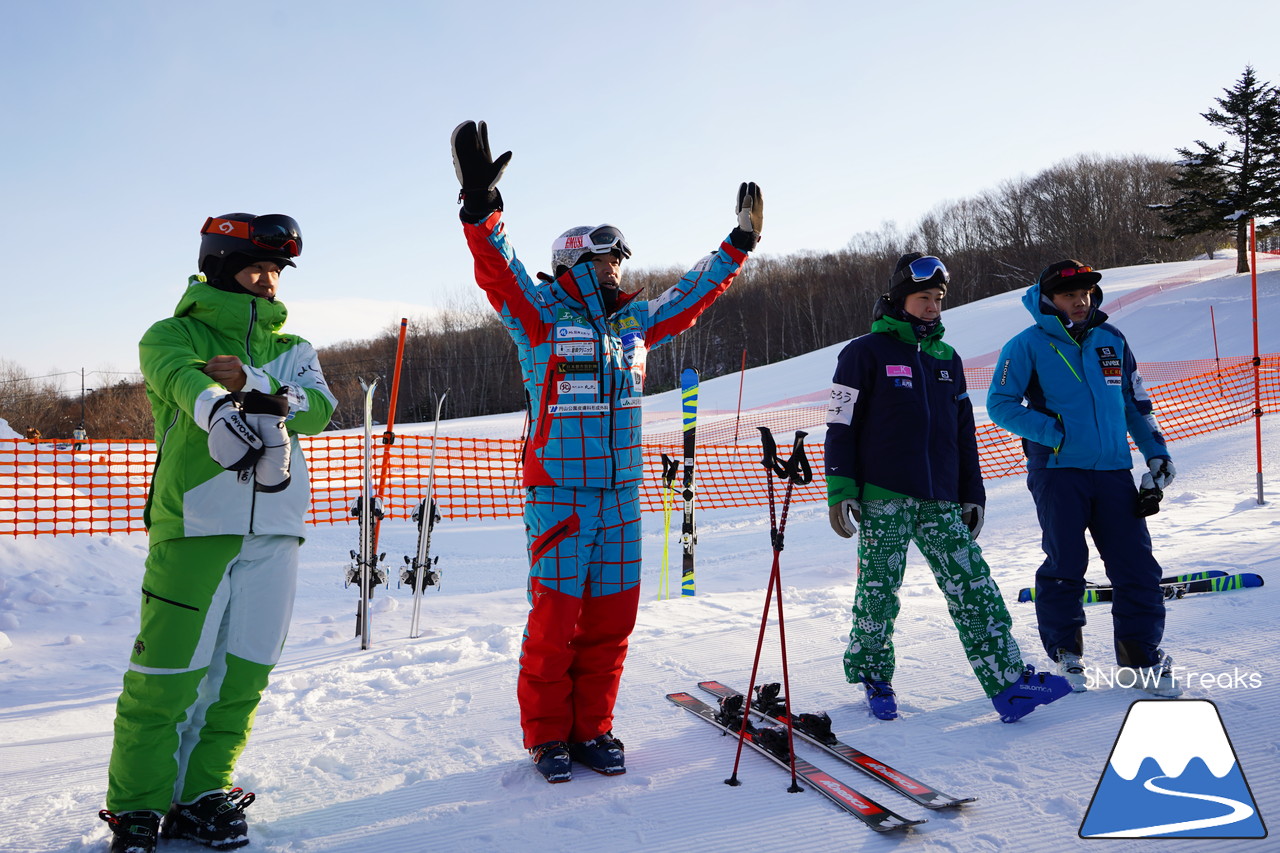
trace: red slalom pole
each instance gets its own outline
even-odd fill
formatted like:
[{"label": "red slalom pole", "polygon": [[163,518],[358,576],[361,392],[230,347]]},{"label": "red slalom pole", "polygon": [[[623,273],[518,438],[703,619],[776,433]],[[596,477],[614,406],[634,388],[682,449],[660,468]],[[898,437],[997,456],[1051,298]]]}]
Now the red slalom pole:
[{"label": "red slalom pole", "polygon": [[[389,474],[391,455],[391,446],[395,440],[393,429],[395,421],[408,319],[403,317],[400,322],[400,327],[391,388],[386,429],[382,437],[384,449],[376,495],[385,495],[385,489]],[[382,518],[380,514],[374,521],[372,542],[374,552],[377,553],[378,533]]]},{"label": "red slalom pole", "polygon": [[1251,280],[1253,333],[1253,349],[1254,409],[1256,449],[1256,471],[1257,505],[1265,505],[1263,483],[1262,440],[1261,420],[1263,413],[1261,405],[1260,384],[1259,323],[1258,312],[1257,282],[1256,219],[1250,219]]}]

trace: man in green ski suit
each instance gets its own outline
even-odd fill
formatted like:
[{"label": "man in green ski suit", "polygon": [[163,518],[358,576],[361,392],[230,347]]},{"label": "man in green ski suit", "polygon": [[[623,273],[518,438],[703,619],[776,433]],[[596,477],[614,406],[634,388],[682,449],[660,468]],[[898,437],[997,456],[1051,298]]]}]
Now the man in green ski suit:
[{"label": "man in green ski suit", "polygon": [[976,541],[983,522],[985,495],[978,459],[974,416],[960,357],[942,338],[941,309],[950,275],[938,258],[912,252],[899,258],[886,292],[876,302],[871,333],[852,340],[839,355],[828,409],[825,457],[831,527],[842,537],[858,536],[858,579],[849,644],[843,660],[847,681],[864,684],[871,714],[887,721],[899,716],[892,681],[895,665],[893,634],[909,545],[914,541],[928,563],[943,594],[969,663],[1003,722],[1012,722],[1071,691],[1062,676],[1036,672],[1025,664],[1011,630],[1010,615]]},{"label": "man in green ski suit", "polygon": [[117,705],[106,808],[101,814],[113,831],[112,853],[154,851],[157,833],[225,849],[249,843],[243,810],[254,797],[231,787],[233,768],[246,743],[258,702],[282,648],[292,611],[304,518],[310,499],[307,470],[296,435],[317,433],[327,427],[336,402],[325,382],[314,348],[300,337],[280,333],[288,312],[276,297],[280,273],[302,250],[298,225],[288,216],[235,213],[209,219],[202,230],[199,276],[192,276],[173,316],[151,326],[140,341],[140,360],[155,421],[156,463],[144,517],[150,538],[142,589],[141,622]]}]

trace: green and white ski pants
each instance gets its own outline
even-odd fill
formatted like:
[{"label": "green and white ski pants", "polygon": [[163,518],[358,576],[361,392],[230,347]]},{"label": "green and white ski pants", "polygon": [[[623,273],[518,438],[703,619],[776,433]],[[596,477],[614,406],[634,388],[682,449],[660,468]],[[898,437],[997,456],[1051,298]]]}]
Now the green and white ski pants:
[{"label": "green and white ski pants", "polygon": [[900,606],[899,592],[903,579],[909,544],[914,541],[929,565],[942,592],[970,664],[988,697],[994,696],[1019,678],[1024,668],[1019,648],[1011,633],[1011,616],[979,548],[962,519],[959,503],[906,498],[862,501],[858,551],[858,576],[849,644],[843,657],[847,681],[855,684],[865,678],[892,681],[895,668],[893,633]]},{"label": "green and white ski pants", "polygon": [[190,802],[208,792],[232,786],[232,770],[246,743],[268,675],[279,658],[291,616],[296,587],[299,537],[278,535],[219,535],[166,540],[151,547],[146,560],[140,626],[117,705],[106,806],[114,812],[148,809],[165,813],[173,802]]}]

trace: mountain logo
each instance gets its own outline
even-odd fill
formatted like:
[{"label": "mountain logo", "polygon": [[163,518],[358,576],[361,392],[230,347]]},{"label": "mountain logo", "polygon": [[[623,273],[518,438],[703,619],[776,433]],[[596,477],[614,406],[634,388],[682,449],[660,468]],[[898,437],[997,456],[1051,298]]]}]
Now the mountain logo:
[{"label": "mountain logo", "polygon": [[1215,704],[1207,700],[1139,700],[1131,704],[1079,831],[1080,838],[1266,838],[1267,831]]}]

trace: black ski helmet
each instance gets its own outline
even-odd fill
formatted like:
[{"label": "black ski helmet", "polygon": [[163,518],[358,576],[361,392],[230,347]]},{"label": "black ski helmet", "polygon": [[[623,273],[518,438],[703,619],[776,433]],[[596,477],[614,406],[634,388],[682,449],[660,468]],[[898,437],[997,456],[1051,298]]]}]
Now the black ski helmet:
[{"label": "black ski helmet", "polygon": [[281,267],[297,265],[292,260],[301,254],[302,240],[299,226],[293,218],[282,214],[256,215],[241,212],[208,218],[201,230],[201,240],[198,269],[212,281],[231,271],[223,269],[223,263],[229,256],[237,255],[251,263],[258,261],[272,261]]},{"label": "black ski helmet", "polygon": [[879,296],[873,307],[873,321],[885,316],[895,316],[901,318],[905,315],[904,300],[913,293],[935,288],[941,290],[945,294],[951,277],[945,266],[937,257],[918,252],[912,252],[900,256],[888,281],[888,289]]}]

